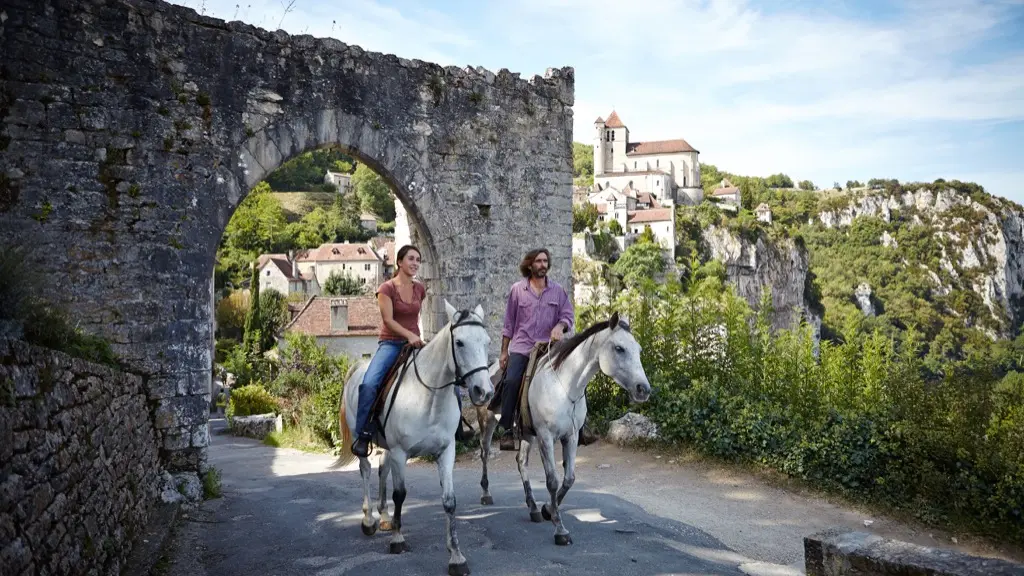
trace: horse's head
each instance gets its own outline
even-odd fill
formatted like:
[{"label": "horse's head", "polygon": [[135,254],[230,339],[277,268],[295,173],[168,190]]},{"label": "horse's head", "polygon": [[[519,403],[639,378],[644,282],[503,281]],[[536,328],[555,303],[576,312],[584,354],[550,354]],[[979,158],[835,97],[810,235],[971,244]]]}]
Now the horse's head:
[{"label": "horse's head", "polygon": [[446,299],[445,306],[449,320],[452,355],[449,361],[458,381],[466,386],[471,402],[477,406],[485,405],[493,398],[494,388],[488,372],[488,352],[490,341],[484,322],[484,313],[480,304],[473,310],[456,310]]},{"label": "horse's head", "polygon": [[647,402],[651,393],[651,386],[642,364],[640,354],[641,348],[631,332],[628,323],[620,319],[616,311],[609,320],[607,336],[603,340],[598,351],[598,360],[601,371],[612,379],[628,393],[632,402]]}]

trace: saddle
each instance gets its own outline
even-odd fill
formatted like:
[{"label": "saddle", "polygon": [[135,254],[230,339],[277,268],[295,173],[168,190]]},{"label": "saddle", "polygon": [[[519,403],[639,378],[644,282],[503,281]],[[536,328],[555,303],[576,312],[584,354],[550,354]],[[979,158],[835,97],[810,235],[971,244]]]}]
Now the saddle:
[{"label": "saddle", "polygon": [[378,431],[383,437],[383,422],[381,418],[386,399],[397,381],[398,377],[410,355],[416,349],[412,346],[406,343],[401,350],[395,362],[386,374],[384,379],[378,390],[370,412],[370,419],[378,425]]},{"label": "saddle", "polygon": [[[528,395],[531,382],[537,367],[547,354],[549,350],[549,341],[537,343],[531,351],[526,369],[525,368],[519,391],[513,421],[517,429],[519,437],[525,434],[532,435],[536,434],[532,422],[532,416],[529,404]],[[496,391],[494,398],[489,406],[490,410],[500,411],[501,401],[505,380],[506,369],[494,374],[491,379]]]}]

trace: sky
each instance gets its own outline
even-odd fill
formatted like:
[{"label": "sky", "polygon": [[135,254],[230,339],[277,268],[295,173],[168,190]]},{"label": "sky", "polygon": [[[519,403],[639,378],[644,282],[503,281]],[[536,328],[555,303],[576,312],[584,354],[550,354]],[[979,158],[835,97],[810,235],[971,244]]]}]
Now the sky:
[{"label": "sky", "polygon": [[980,183],[987,191],[1024,204],[1024,0],[775,0],[768,2],[736,0],[261,0],[172,0],[210,16],[292,33],[334,38],[370,50],[449,65],[507,69],[525,78],[567,65],[575,68],[574,140],[592,145],[595,135],[594,120],[616,110],[635,141],[683,138],[700,151],[699,160],[731,173],[764,176],[783,171],[796,181],[808,179],[820,187],[873,178],[896,178],[904,182],[960,179]]}]

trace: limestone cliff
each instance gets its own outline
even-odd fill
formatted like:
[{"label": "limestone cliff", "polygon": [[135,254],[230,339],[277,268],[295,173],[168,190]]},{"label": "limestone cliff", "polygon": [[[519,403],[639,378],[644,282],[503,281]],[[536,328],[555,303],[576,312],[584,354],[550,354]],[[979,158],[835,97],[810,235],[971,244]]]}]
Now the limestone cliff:
[{"label": "limestone cliff", "polygon": [[[832,208],[818,213],[816,219],[827,228],[850,226],[857,217],[875,217],[893,225],[898,221],[908,226],[929,226],[940,255],[937,263],[904,261],[904,265],[924,268],[934,284],[933,293],[940,295],[947,294],[953,289],[972,290],[981,296],[994,321],[986,331],[992,338],[1012,336],[1024,320],[1024,210],[1019,206],[1003,199],[986,195],[973,195],[952,189],[940,189],[936,192],[925,186],[915,190],[892,193],[876,190],[862,190],[829,199]],[[887,230],[879,240],[886,247],[898,248]]]},{"label": "limestone cliff", "polygon": [[710,226],[702,233],[702,243],[708,257],[721,262],[725,265],[729,282],[737,293],[756,309],[760,306],[760,302],[765,289],[770,289],[774,312],[772,322],[774,328],[781,329],[796,327],[803,318],[811,326],[816,343],[819,337],[822,318],[819,305],[811,301],[809,290],[809,256],[805,246],[791,239],[770,240],[760,233],[755,241],[736,235],[725,228]]}]

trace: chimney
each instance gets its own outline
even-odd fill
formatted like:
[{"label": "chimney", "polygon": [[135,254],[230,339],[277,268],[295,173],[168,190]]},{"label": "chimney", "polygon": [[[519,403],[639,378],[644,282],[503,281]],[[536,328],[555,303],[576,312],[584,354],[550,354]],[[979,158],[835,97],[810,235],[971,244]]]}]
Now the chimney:
[{"label": "chimney", "polygon": [[336,298],[330,300],[331,312],[331,331],[348,331],[348,299]]},{"label": "chimney", "polygon": [[294,251],[289,249],[288,254],[288,258],[291,264],[292,278],[298,278],[297,262],[294,256]]}]

